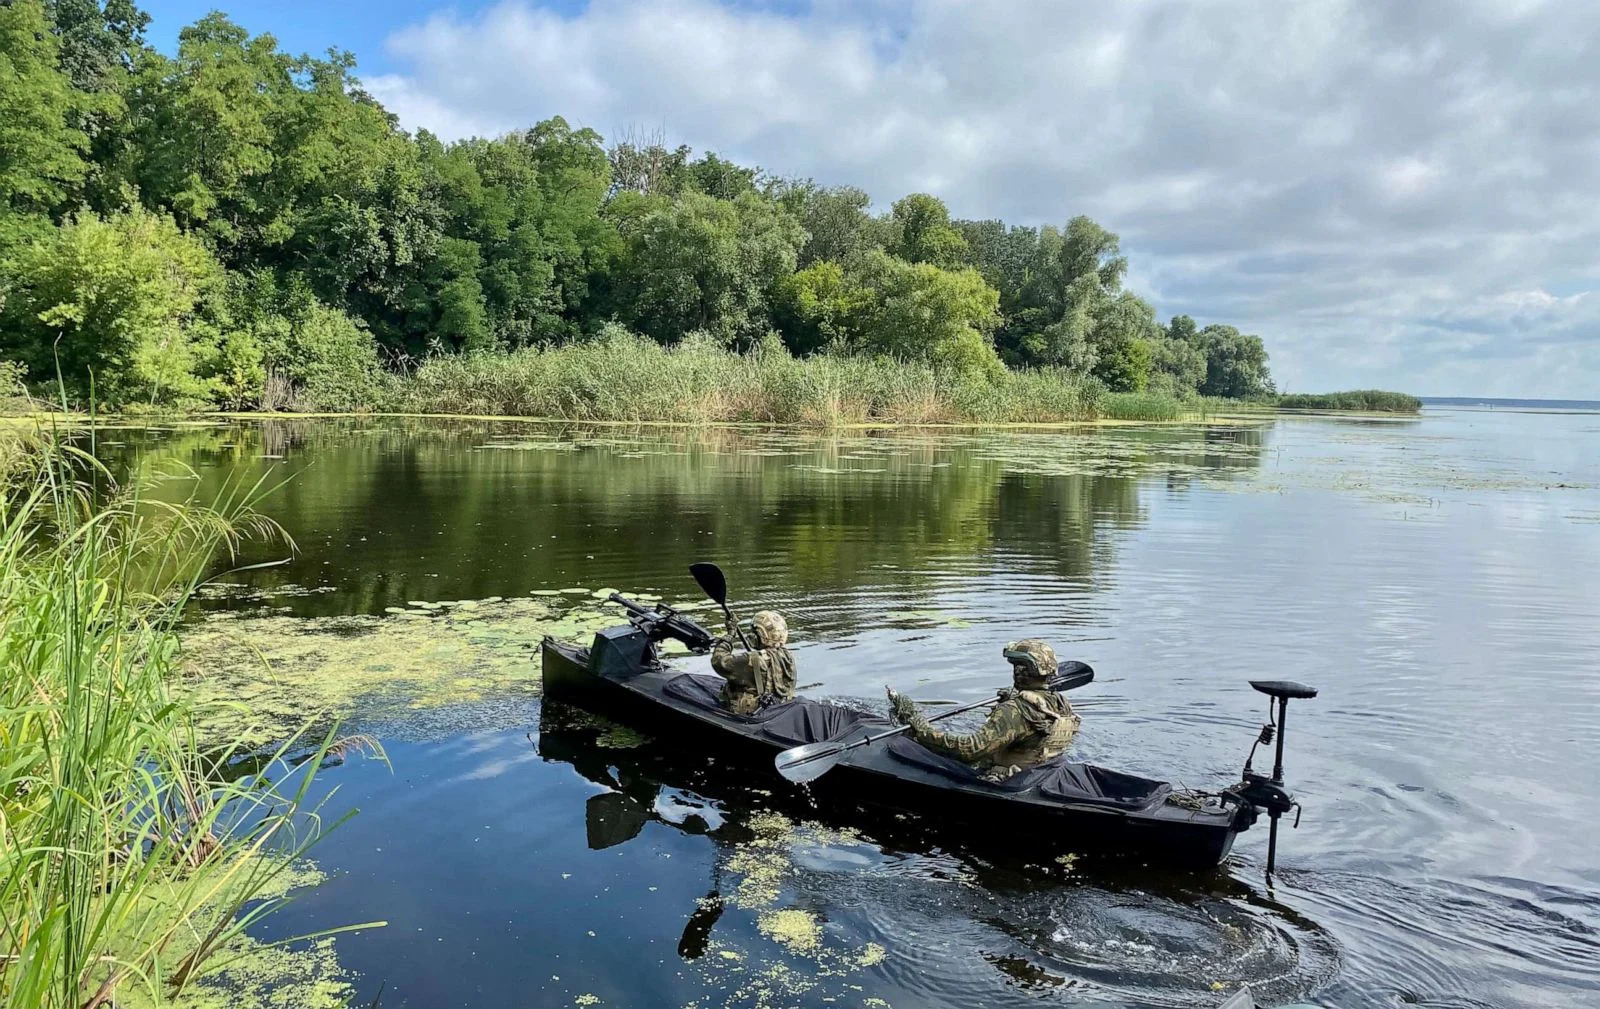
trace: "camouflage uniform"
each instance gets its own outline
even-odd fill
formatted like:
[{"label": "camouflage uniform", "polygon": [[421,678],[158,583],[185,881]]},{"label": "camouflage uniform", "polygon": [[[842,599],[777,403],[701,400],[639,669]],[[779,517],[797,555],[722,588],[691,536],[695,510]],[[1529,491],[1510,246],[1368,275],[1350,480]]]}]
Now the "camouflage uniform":
[{"label": "camouflage uniform", "polygon": [[734,642],[725,638],[717,640],[711,655],[712,669],[724,678],[723,703],[733,714],[750,715],[769,700],[789,700],[795,696],[797,679],[794,658],[786,646],[787,632],[785,621],[775,612],[761,611],[751,619],[757,647],[749,651],[735,650]]},{"label": "camouflage uniform", "polygon": [[970,734],[950,733],[931,726],[911,700],[890,690],[891,705],[897,720],[910,726],[910,734],[925,746],[979,768],[986,780],[1000,782],[1023,770],[1059,755],[1067,749],[1081,722],[1063,694],[1042,689],[1057,667],[1054,651],[1043,641],[1028,639],[1007,645],[1005,653],[1026,653],[1034,658],[1034,669],[1020,663],[1014,664],[1014,689],[1005,691],[981,728]]}]

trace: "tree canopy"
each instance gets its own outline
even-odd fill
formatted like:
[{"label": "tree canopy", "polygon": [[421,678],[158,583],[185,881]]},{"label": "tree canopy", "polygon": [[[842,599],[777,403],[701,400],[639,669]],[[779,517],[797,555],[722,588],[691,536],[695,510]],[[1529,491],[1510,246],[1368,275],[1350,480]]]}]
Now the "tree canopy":
[{"label": "tree canopy", "polygon": [[1201,327],[1183,315],[1162,326],[1150,302],[1123,288],[1128,266],[1117,235],[1084,215],[1036,228],[996,220],[956,220],[936,194],[911,193],[878,210],[865,190],[787,177],[636,131],[613,140],[556,116],[501,136],[445,142],[423,130],[408,133],[359,83],[352,54],[294,55],[215,12],[184,28],[170,57],[144,43],[148,17],[128,0],[10,0],[0,13],[0,275],[3,351],[44,382],[60,367],[70,389],[127,402],[283,405],[299,397],[349,405],[390,367],[421,357],[583,341],[618,323],[667,345],[694,334],[740,350],[780,341],[793,353],[875,354],[972,371],[1053,366],[1095,376],[1110,389],[1252,397],[1272,389],[1261,340],[1220,323]]}]

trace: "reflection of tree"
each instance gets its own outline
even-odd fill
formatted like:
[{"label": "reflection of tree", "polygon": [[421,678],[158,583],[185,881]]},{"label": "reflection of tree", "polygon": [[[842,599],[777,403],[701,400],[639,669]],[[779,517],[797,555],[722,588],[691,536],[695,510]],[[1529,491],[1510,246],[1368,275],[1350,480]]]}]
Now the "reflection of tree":
[{"label": "reflection of tree", "polygon": [[1085,584],[1112,559],[1113,531],[1142,523],[1141,491],[1156,477],[1174,488],[1202,473],[1212,478],[1259,466],[1263,436],[1254,429],[1153,428],[1079,434],[1037,433],[852,432],[823,437],[746,429],[555,429],[542,425],[400,420],[266,421],[172,431],[138,449],[145,461],[182,460],[199,471],[203,497],[232,481],[292,478],[266,504],[301,546],[300,559],[285,568],[251,573],[258,584],[333,582],[339,592],[294,600],[307,613],[372,612],[410,600],[520,594],[540,585],[673,585],[690,562],[710,555],[742,571],[741,595],[801,601],[818,593],[872,590],[902,594],[912,606],[936,590],[940,568],[950,561],[982,566],[1003,554],[1005,567]]}]

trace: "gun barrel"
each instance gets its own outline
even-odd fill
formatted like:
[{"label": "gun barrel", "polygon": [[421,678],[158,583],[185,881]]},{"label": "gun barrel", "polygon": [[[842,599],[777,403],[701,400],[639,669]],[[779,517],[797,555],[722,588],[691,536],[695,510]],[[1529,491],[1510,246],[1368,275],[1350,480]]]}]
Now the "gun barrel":
[{"label": "gun barrel", "polygon": [[650,612],[648,609],[639,603],[624,596],[616,592],[612,592],[608,597],[608,601],[617,603],[630,612],[637,614],[646,614]]},{"label": "gun barrel", "polygon": [[671,637],[684,643],[692,649],[709,649],[714,639],[710,632],[666,605],[659,604],[654,608],[649,608],[614,591],[608,596],[608,600],[616,603],[641,620],[636,625],[648,631],[653,638]]}]

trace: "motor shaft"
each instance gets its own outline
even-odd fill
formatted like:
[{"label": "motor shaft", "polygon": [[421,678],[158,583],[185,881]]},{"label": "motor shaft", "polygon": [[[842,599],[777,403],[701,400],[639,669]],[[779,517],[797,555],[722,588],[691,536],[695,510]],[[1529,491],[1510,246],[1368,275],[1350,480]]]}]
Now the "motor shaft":
[{"label": "motor shaft", "polygon": [[1280,785],[1283,781],[1283,757],[1286,726],[1287,697],[1278,697],[1278,709],[1275,760],[1272,779]]}]

